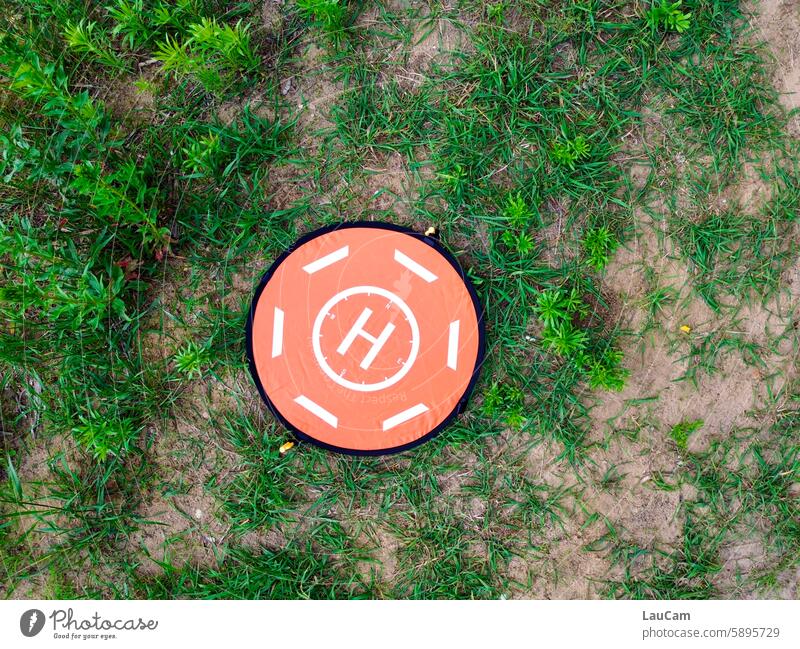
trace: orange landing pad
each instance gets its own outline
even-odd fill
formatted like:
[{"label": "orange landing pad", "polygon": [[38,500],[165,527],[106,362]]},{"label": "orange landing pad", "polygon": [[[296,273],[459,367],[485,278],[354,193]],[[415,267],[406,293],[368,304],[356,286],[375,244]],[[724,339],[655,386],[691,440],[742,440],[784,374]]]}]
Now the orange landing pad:
[{"label": "orange landing pad", "polygon": [[454,258],[436,239],[387,223],[360,222],[326,227],[304,236],[282,255],[264,275],[253,299],[247,325],[247,345],[250,368],[259,391],[274,415],[300,438],[334,451],[369,455],[399,452],[431,438],[462,410],[476,380],[484,352],[483,316],[475,291]]}]

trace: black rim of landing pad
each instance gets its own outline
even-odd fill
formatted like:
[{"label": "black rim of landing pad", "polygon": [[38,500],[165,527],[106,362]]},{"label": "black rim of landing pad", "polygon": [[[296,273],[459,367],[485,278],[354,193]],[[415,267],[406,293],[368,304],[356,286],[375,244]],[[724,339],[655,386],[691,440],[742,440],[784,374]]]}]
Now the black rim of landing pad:
[{"label": "black rim of landing pad", "polygon": [[[387,222],[355,221],[344,222],[322,227],[302,236],[279,255],[262,277],[252,299],[245,327],[246,339],[246,348],[249,370],[261,397],[275,418],[299,440],[308,442],[318,447],[339,453],[357,456],[377,456],[393,454],[414,448],[432,439],[450,424],[465,408],[478,379],[485,355],[485,331],[484,312],[474,286],[454,256],[435,238],[415,231],[410,228]],[[254,359],[252,333],[255,310],[261,295],[267,284],[283,261],[298,248],[312,240],[333,231],[351,228],[371,228],[399,232],[415,238],[433,248],[447,260],[454,269],[466,287],[472,301],[476,316],[478,329],[478,347],[476,359],[469,383],[454,408],[441,423],[424,435],[406,444],[385,449],[361,450],[337,446],[323,442],[300,430],[288,421],[273,403],[266,392],[259,377]]]}]

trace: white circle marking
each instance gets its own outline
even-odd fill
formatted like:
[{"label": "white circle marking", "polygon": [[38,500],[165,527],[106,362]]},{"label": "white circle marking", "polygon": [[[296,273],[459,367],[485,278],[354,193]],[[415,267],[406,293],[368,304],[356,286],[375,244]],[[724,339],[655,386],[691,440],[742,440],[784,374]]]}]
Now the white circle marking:
[{"label": "white circle marking", "polygon": [[[372,392],[387,388],[401,380],[411,369],[418,355],[420,344],[418,323],[413,313],[407,304],[399,297],[386,289],[370,286],[355,286],[338,293],[328,300],[323,306],[317,315],[312,330],[312,346],[317,361],[324,373],[337,384],[350,389],[361,392]],[[344,379],[333,371],[322,353],[320,341],[322,323],[330,311],[339,301],[344,300],[353,295],[362,294],[372,295],[373,293],[383,297],[398,306],[405,316],[410,326],[412,335],[410,352],[401,369],[389,378],[377,383],[357,383]]]}]

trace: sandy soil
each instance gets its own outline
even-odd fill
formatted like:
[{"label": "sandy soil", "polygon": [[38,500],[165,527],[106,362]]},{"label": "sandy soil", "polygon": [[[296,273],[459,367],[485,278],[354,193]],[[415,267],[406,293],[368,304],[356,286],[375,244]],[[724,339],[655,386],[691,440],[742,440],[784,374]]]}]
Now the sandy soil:
[{"label": "sandy soil", "polygon": [[[782,93],[781,102],[789,110],[800,108],[800,5],[794,0],[761,0],[757,2],[749,2],[745,4],[746,9],[754,14],[753,24],[757,38],[767,43],[775,59],[776,67],[774,78],[775,87]],[[793,122],[793,129],[800,129],[800,122],[796,116]],[[794,135],[800,134],[800,130],[795,130]]]}]

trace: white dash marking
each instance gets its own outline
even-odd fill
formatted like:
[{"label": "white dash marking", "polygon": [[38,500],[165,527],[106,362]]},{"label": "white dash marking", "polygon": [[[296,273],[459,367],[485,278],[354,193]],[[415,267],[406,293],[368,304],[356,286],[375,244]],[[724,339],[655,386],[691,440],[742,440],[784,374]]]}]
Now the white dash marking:
[{"label": "white dash marking", "polygon": [[281,355],[283,347],[284,312],[275,306],[274,311],[273,329],[272,348],[272,358],[275,358]]},{"label": "white dash marking", "polygon": [[447,366],[453,370],[457,370],[458,345],[459,337],[460,321],[457,320],[450,323],[449,328],[448,348],[447,359]]},{"label": "white dash marking", "polygon": [[349,246],[345,246],[329,254],[319,258],[303,267],[303,270],[309,274],[312,274],[347,257],[349,254]]},{"label": "white dash marking", "polygon": [[396,261],[429,283],[434,281],[439,278],[429,270],[400,251],[395,248],[394,259]]},{"label": "white dash marking", "polygon": [[338,420],[336,416],[325,409],[304,395],[300,395],[294,399],[296,403],[321,419],[332,427],[337,428],[338,424]]},{"label": "white dash marking", "polygon": [[414,418],[415,417],[429,410],[425,404],[420,403],[383,421],[383,431],[386,431]]}]

